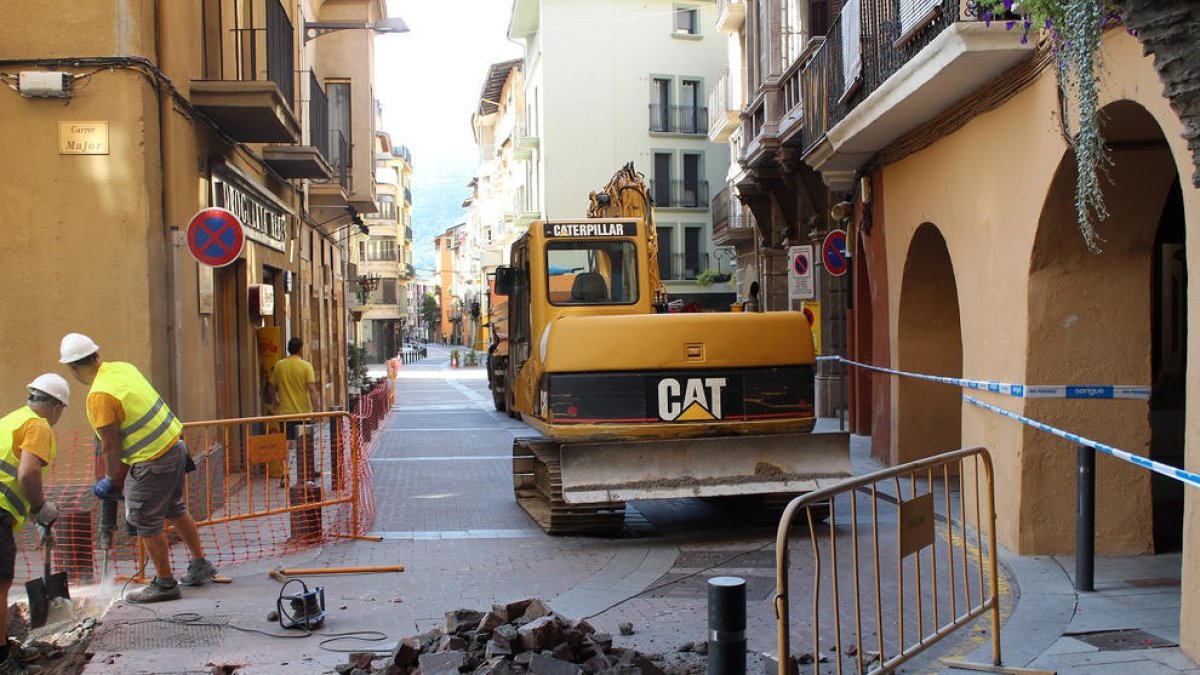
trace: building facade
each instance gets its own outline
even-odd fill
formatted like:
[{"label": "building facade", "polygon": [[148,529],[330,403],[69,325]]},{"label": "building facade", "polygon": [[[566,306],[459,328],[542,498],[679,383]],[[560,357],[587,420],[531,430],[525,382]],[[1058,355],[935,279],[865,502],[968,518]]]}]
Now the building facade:
[{"label": "building facade", "polygon": [[[1078,128],[1078,117],[1061,102],[1051,44],[983,21],[970,1],[902,0],[894,22],[895,0],[809,1],[753,0],[721,3],[722,21],[737,38],[745,89],[739,124],[730,134],[740,166],[735,181],[738,199],[755,215],[754,245],[783,261],[789,244],[840,226],[849,233],[850,282],[836,301],[846,312],[845,338],[834,348],[857,360],[909,372],[1029,385],[1133,385],[1149,391],[1149,398],[1087,400],[1009,397],[989,392],[967,392],[981,401],[1171,465],[1195,470],[1200,464],[1200,406],[1188,405],[1187,381],[1197,382],[1197,366],[1186,357],[1197,349],[1197,313],[1186,311],[1197,284],[1186,268],[1200,256],[1198,238],[1185,236],[1200,219],[1200,195],[1186,125],[1168,97],[1146,44],[1117,25],[1104,32],[1098,45],[1100,133],[1111,161],[1099,184],[1108,216],[1097,223],[1101,252],[1088,250],[1076,219],[1076,156],[1068,140]],[[971,403],[957,387],[853,370],[849,375],[849,427],[871,437],[876,456],[893,465],[962,446],[988,447],[995,466],[999,543],[1022,555],[1073,551],[1075,446]],[[1096,546],[1100,553],[1145,554],[1183,550],[1180,644],[1194,658],[1200,657],[1200,532],[1195,490],[1102,454],[1096,464],[1098,494]],[[785,306],[786,283],[766,283],[768,306]]]},{"label": "building facade", "polygon": [[393,357],[399,352],[410,326],[406,310],[409,281],[415,276],[412,260],[411,195],[412,161],[408,147],[393,144],[390,134],[377,130],[375,141],[375,170],[378,210],[365,218],[366,231],[353,231],[350,241],[351,257],[355,264],[356,275],[348,281],[352,290],[350,305],[353,320],[357,322],[355,333],[356,344],[365,350],[368,361],[378,363]]},{"label": "building facade", "polygon": [[586,216],[589,193],[603,187],[619,168],[631,161],[646,176],[654,202],[659,239],[659,266],[669,294],[712,308],[727,309],[732,296],[729,282],[704,287],[696,281],[712,277],[705,270],[730,269],[732,264],[716,255],[712,240],[711,196],[725,184],[729,163],[728,150],[709,141],[708,92],[720,82],[727,63],[727,38],[713,28],[717,10],[713,2],[632,2],[580,3],[569,0],[516,0],[511,19],[508,37],[524,44],[525,147],[532,148],[524,208],[545,218],[577,218]]},{"label": "building facade", "polygon": [[[0,388],[15,393],[36,373],[57,368],[57,342],[67,331],[87,332],[101,345],[103,357],[137,364],[184,421],[262,414],[265,364],[291,336],[304,339],[318,376],[323,407],[346,405],[346,258],[333,233],[355,214],[375,211],[371,158],[372,32],[360,29],[313,36],[305,24],[331,20],[359,26],[386,16],[382,0],[285,3],[275,0],[132,4],[99,0],[61,12],[28,12],[0,27],[0,73],[16,88],[0,95],[0,140],[23,161],[10,164],[0,189],[13,223],[29,224],[9,231],[10,243],[21,250],[0,273],[11,307],[42,307],[38,321],[0,326]],[[240,218],[247,243],[229,265],[213,268],[189,254],[187,227],[194,214],[207,207],[227,208]],[[60,429],[86,429],[83,406],[71,405]]]}]

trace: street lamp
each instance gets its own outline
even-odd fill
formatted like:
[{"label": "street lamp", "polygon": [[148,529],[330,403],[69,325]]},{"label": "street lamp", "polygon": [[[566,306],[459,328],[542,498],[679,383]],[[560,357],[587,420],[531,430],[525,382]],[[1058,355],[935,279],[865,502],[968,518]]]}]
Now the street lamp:
[{"label": "street lamp", "polygon": [[304,44],[324,34],[341,30],[354,29],[360,29],[371,30],[380,34],[409,32],[409,28],[404,20],[398,17],[389,17],[376,22],[359,23],[355,22],[304,22]]},{"label": "street lamp", "polygon": [[723,268],[723,263],[733,259],[735,255],[734,250],[727,248],[719,248],[714,251],[713,256],[718,261],[718,272],[724,275]]},{"label": "street lamp", "polygon": [[381,281],[381,276],[377,273],[361,274],[357,280],[359,287],[360,304],[366,305],[370,296],[378,287]]}]

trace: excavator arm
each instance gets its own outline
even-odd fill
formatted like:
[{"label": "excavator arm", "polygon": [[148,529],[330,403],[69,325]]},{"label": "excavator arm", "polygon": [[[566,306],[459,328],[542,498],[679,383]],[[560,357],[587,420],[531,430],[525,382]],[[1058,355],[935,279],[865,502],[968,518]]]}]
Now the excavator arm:
[{"label": "excavator arm", "polygon": [[634,168],[633,162],[629,162],[613,176],[601,190],[589,194],[588,219],[623,218],[638,218],[643,220],[647,229],[649,285],[654,295],[654,304],[665,306],[667,296],[658,265],[658,241],[652,199],[643,175]]}]

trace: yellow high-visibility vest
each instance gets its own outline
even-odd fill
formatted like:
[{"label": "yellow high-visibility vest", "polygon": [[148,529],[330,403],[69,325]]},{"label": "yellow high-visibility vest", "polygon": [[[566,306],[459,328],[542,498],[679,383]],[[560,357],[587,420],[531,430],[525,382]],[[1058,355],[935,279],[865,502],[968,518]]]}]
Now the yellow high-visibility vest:
[{"label": "yellow high-visibility vest", "polygon": [[126,416],[119,429],[121,444],[121,461],[130,466],[156,457],[175,441],[182,431],[182,423],[176,418],[156,391],[134,365],[127,363],[106,361],[101,363],[98,373],[91,386],[90,393],[103,393],[113,396],[121,403]]},{"label": "yellow high-visibility vest", "polygon": [[[18,470],[19,462],[13,442],[15,432],[30,419],[41,417],[27,405],[0,419],[0,507],[12,514],[14,521],[14,529],[20,529],[24,524],[30,508],[29,503],[21,491],[18,481]],[[57,453],[56,441],[51,434],[51,462]],[[41,467],[43,475],[50,464]]]}]

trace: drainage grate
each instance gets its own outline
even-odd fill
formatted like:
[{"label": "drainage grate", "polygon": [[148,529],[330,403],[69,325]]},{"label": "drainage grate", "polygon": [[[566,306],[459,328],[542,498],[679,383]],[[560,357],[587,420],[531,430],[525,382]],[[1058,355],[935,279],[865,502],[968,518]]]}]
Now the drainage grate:
[{"label": "drainage grate", "polygon": [[680,568],[711,568],[718,565],[723,568],[775,569],[776,563],[774,548],[740,553],[735,550],[682,550],[673,567]]},{"label": "drainage grate", "polygon": [[1121,629],[1123,630],[1101,631],[1068,635],[1073,638],[1095,647],[1101,651],[1120,651],[1172,647],[1178,646],[1175,643],[1139,629]]},{"label": "drainage grate", "polygon": [[114,652],[136,649],[177,649],[204,648],[210,650],[218,646],[229,631],[222,627],[230,623],[229,616],[200,616],[194,624],[184,624],[165,621],[150,621],[123,623],[119,621],[105,622],[107,630],[97,629],[88,650],[95,652]]}]

